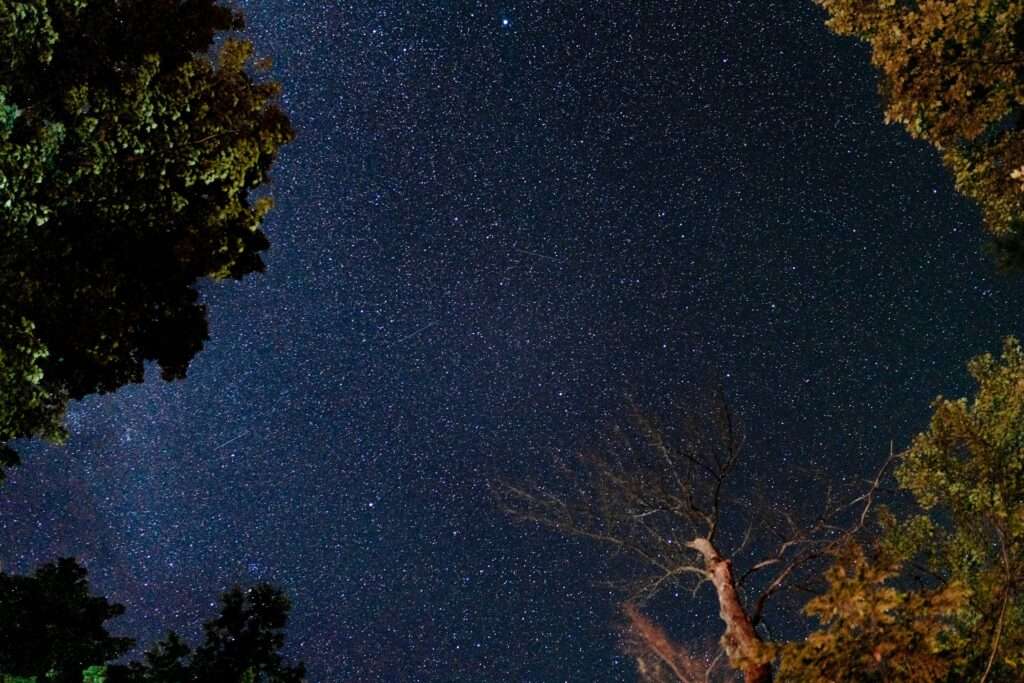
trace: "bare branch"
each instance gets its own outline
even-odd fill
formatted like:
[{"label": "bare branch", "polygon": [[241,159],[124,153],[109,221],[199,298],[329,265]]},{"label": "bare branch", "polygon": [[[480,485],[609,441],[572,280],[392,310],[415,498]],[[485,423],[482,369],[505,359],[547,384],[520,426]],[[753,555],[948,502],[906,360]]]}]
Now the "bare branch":
[{"label": "bare branch", "polygon": [[[580,456],[575,466],[561,468],[562,480],[532,487],[501,483],[492,487],[501,507],[519,519],[539,523],[567,535],[595,540],[613,551],[613,557],[631,558],[644,568],[638,577],[635,567],[629,567],[632,577],[612,584],[625,591],[631,601],[644,601],[681,582],[691,582],[694,595],[706,582],[713,586],[725,630],[722,642],[730,664],[743,672],[747,682],[769,680],[772,670],[756,628],[771,598],[788,589],[803,589],[804,579],[820,575],[821,564],[865,529],[883,481],[897,456],[893,451],[866,489],[846,499],[830,485],[822,482],[823,501],[811,519],[802,520],[773,496],[760,500],[744,484],[739,496],[729,489],[742,485],[736,474],[745,459],[743,432],[735,415],[719,392],[704,413],[683,415],[667,429],[635,407],[627,424],[613,430],[600,447]],[[754,599],[748,602],[738,589],[757,577]],[[751,545],[759,552],[734,568],[733,563]],[[663,655],[658,672],[672,669]]]}]

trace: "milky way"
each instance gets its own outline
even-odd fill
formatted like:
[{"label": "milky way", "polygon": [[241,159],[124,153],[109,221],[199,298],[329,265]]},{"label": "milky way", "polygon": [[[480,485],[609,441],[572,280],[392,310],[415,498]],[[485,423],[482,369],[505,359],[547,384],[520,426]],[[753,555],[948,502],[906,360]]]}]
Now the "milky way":
[{"label": "milky way", "polygon": [[[70,442],[63,450],[29,444],[0,501],[0,556],[6,569],[22,571],[60,554],[84,558],[97,589],[129,608],[114,629],[149,641],[171,627],[192,638],[222,589],[265,579],[285,588],[294,601],[288,652],[307,661],[312,681],[632,681],[631,664],[614,649],[615,595],[595,585],[605,564],[592,548],[505,520],[486,494],[490,476],[545,478],[555,455],[572,452],[621,415],[626,394],[652,404],[717,376],[744,419],[765,485],[785,492],[793,467],[813,464],[846,479],[860,476],[924,425],[932,397],[966,392],[964,361],[1020,331],[1015,282],[996,278],[982,254],[978,211],[956,196],[933,151],[884,124],[865,50],[828,34],[819,8],[798,0],[478,2],[247,0],[248,36],[272,59],[299,137],[275,167],[267,273],[237,283],[204,285],[213,336],[182,383],[147,382],[73,405]],[[683,593],[664,616],[681,641],[715,633],[715,614]]]}]

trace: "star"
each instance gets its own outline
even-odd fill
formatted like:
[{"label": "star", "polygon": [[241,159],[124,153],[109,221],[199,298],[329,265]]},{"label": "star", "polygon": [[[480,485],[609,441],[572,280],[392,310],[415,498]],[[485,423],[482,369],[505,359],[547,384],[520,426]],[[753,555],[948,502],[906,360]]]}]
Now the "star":
[{"label": "star", "polygon": [[[410,3],[406,0],[243,2],[256,52],[271,56],[300,135],[274,166],[266,272],[231,284],[207,283],[210,339],[181,382],[165,383],[152,371],[145,382],[71,405],[65,451],[30,444],[0,496],[0,562],[21,572],[61,554],[88,555],[91,581],[130,606],[117,628],[147,647],[167,629],[194,633],[213,612],[208,598],[240,581],[279,577],[294,604],[287,640],[317,681],[466,680],[634,680],[633,662],[616,654],[615,599],[587,587],[608,580],[593,547],[508,521],[490,500],[488,477],[544,480],[555,459],[597,439],[628,412],[624,395],[646,406],[721,377],[754,450],[784,463],[782,452],[804,453],[802,465],[860,476],[850,443],[876,454],[909,443],[934,395],[964,391],[964,362],[1020,326],[1019,295],[977,255],[975,208],[953,195],[933,153],[884,125],[870,67],[858,47],[835,41],[810,3],[728,0],[724,3],[577,3],[525,0],[473,14],[452,9],[487,3]],[[447,644],[480,642],[477,650],[453,674]],[[705,635],[698,618],[680,614],[671,631]],[[765,481],[779,486],[789,474],[779,465]]]}]

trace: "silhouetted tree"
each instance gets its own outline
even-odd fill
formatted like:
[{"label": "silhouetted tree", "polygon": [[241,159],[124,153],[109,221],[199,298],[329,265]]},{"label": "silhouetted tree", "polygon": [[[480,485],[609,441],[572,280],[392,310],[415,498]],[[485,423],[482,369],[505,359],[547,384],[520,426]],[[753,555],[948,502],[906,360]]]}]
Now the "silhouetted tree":
[{"label": "silhouetted tree", "polygon": [[117,667],[112,673],[111,681],[115,683],[119,680],[128,681],[143,681],[165,683],[187,683],[191,682],[188,658],[191,654],[191,649],[175,632],[170,632],[165,639],[152,646],[144,655],[144,663],[132,663],[126,668]]},{"label": "silhouetted tree", "polygon": [[304,679],[304,666],[286,661],[281,654],[290,603],[280,590],[264,583],[248,589],[235,588],[223,595],[220,615],[205,624],[205,641],[194,650],[173,631],[147,651],[143,661],[122,665],[109,664],[133,648],[133,639],[110,636],[103,623],[124,613],[124,607],[90,594],[86,570],[71,558],[40,566],[31,576],[0,574],[0,675],[62,683],[82,683],[83,679],[128,683],[301,683]]},{"label": "silhouetted tree", "polygon": [[[266,182],[278,149],[293,136],[287,117],[276,104],[279,85],[254,77],[251,43],[230,38],[219,43],[213,59],[209,55],[214,35],[242,27],[241,16],[211,0],[51,0],[47,3],[0,0],[0,219],[0,444],[24,435],[60,439],[61,414],[67,401],[141,380],[145,360],[157,360],[166,379],[181,377],[207,336],[206,318],[194,286],[201,277],[238,278],[263,268],[259,254],[268,244],[259,227],[272,201],[250,194]],[[15,452],[3,445],[0,463],[16,463]]]},{"label": "silhouetted tree", "polygon": [[124,609],[121,605],[109,603],[105,598],[91,595],[85,570],[72,558],[42,565],[30,577],[0,573],[0,673],[63,683],[81,683],[83,670],[92,665],[112,660],[126,653],[135,643],[131,639],[111,636],[106,629],[105,622],[123,613]]},{"label": "silhouetted tree", "polygon": [[284,642],[284,630],[290,605],[287,599],[279,590],[265,584],[243,591],[237,588],[223,595],[221,616],[205,625],[205,641],[194,653],[190,666],[194,680],[208,682],[234,680],[250,675],[253,682],[284,683],[301,681],[305,672],[302,665],[293,666],[286,664],[278,652]]},{"label": "silhouetted tree", "polygon": [[281,655],[290,603],[281,591],[269,585],[262,584],[245,590],[236,588],[222,595],[221,615],[205,624],[205,642],[193,650],[173,632],[146,653],[144,662],[134,663],[126,667],[112,666],[109,671],[109,682],[114,683],[302,683],[305,672],[303,664],[289,664]]},{"label": "silhouetted tree", "polygon": [[880,89],[886,104],[886,122],[902,123],[913,136],[927,141],[941,152],[945,165],[953,172],[958,190],[980,204],[999,265],[1018,270],[1024,268],[1024,128],[1024,4],[1016,0],[908,0],[899,2],[880,0],[814,0],[829,12],[828,26],[838,34],[858,37],[872,47],[872,63],[881,72]]}]

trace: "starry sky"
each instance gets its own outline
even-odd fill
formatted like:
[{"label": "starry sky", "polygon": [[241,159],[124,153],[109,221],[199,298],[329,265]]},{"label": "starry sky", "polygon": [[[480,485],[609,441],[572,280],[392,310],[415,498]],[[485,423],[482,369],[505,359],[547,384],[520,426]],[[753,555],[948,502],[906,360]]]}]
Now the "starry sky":
[{"label": "starry sky", "polygon": [[[615,595],[596,585],[607,565],[593,547],[506,520],[487,496],[490,477],[545,479],[556,456],[572,453],[625,413],[625,396],[654,405],[717,377],[743,418],[758,468],[751,474],[782,498],[797,490],[794,471],[813,465],[852,482],[925,425],[931,398],[968,392],[965,360],[1022,331],[1016,298],[1021,282],[996,276],[983,254],[979,212],[957,196],[934,151],[883,122],[866,49],[826,32],[823,12],[807,0],[516,0],[245,0],[249,36],[271,58],[298,135],[275,166],[267,272],[238,283],[204,284],[212,337],[183,382],[164,383],[151,370],[145,383],[73,404],[68,417],[72,438],[63,449],[28,443],[0,498],[0,558],[6,571],[23,571],[62,554],[83,558],[97,590],[128,607],[113,629],[149,641],[170,627],[193,639],[228,586],[266,580],[285,588],[294,602],[288,652],[306,661],[312,681],[390,682],[633,681],[632,665],[614,649]],[[713,610],[683,594],[670,604],[666,624],[681,641],[717,631]]]}]

